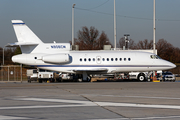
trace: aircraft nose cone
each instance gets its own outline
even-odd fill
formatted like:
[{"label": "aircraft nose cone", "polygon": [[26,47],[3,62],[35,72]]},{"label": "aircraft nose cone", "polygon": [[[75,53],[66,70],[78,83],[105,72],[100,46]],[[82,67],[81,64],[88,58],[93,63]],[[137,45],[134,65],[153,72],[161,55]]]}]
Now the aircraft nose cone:
[{"label": "aircraft nose cone", "polygon": [[172,63],[171,62],[171,67],[174,68],[176,67],[176,65]]},{"label": "aircraft nose cone", "polygon": [[166,70],[175,68],[176,66],[176,65],[168,61],[164,60],[162,60],[161,63],[161,65],[165,66],[161,69],[163,70]]},{"label": "aircraft nose cone", "polygon": [[168,61],[167,62],[168,66],[169,64],[169,69],[172,69],[176,67],[176,65],[175,64]]}]

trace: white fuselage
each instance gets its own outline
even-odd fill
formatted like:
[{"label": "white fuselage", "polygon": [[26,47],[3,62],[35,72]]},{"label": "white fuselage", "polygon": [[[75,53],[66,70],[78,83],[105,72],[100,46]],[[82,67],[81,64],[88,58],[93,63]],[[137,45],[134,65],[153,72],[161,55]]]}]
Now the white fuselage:
[{"label": "white fuselage", "polygon": [[125,51],[63,51],[55,54],[51,53],[52,59],[53,60],[54,60],[58,57],[53,57],[53,55],[57,56],[63,54],[61,53],[65,53],[68,54],[69,58],[69,62],[63,63],[56,63],[44,62],[43,60],[43,56],[46,56],[50,54],[42,53],[34,53],[17,55],[12,58],[13,62],[15,62],[29,65],[38,67],[38,68],[50,70],[55,71],[70,73],[76,73],[85,71],[89,73],[96,73],[94,74],[103,73],[110,73],[125,72],[142,71],[165,70],[170,69],[175,67],[175,65],[165,60],[161,59],[157,57],[151,57],[153,56],[157,56],[154,54],[145,52],[141,52],[124,50]]}]

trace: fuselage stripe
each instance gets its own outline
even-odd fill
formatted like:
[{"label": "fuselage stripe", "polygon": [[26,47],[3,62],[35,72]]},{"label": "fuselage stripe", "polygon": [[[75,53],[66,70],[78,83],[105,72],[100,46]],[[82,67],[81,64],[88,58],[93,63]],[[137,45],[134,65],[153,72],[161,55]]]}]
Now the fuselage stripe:
[{"label": "fuselage stripe", "polygon": [[14,25],[24,25],[26,23],[11,23]]},{"label": "fuselage stripe", "polygon": [[44,67],[170,67],[172,66],[166,65],[33,65],[31,66]]}]

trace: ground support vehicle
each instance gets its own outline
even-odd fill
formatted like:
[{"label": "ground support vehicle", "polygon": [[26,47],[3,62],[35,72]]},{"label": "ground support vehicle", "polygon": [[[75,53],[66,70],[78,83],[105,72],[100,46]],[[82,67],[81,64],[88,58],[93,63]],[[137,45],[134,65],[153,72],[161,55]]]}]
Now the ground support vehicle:
[{"label": "ground support vehicle", "polygon": [[162,73],[162,77],[163,81],[170,81],[175,82],[176,78],[175,79],[175,75],[168,71],[166,71]]},{"label": "ground support vehicle", "polygon": [[141,82],[148,81],[149,81],[149,74],[151,73],[145,72],[130,72],[129,75],[129,79],[134,80],[132,79],[137,80]]},{"label": "ground support vehicle", "polygon": [[148,72],[132,72],[128,73],[123,73],[115,74],[114,77],[115,80],[137,80],[141,82],[147,81],[149,77],[147,76],[149,75]]},{"label": "ground support vehicle", "polygon": [[77,74],[65,73],[59,73],[59,78],[58,82],[70,81],[77,82],[82,82],[82,79],[79,79],[83,77],[82,76],[81,74]]},{"label": "ground support vehicle", "polygon": [[44,82],[51,81],[49,82],[54,82],[54,76],[53,72],[47,70],[37,69],[31,69],[27,70],[27,72],[28,82],[31,83],[31,81],[37,81],[41,83]]},{"label": "ground support vehicle", "polygon": [[65,80],[73,80],[73,76],[72,75],[67,73],[68,74],[59,73],[59,81],[57,82],[63,82]]},{"label": "ground support vehicle", "polygon": [[50,81],[50,82],[54,82],[54,75],[52,71],[45,70],[41,69],[38,69],[38,79],[39,83]]},{"label": "ground support vehicle", "polygon": [[37,81],[37,75],[38,77],[37,69],[28,69],[27,72],[27,78],[29,83],[31,83],[31,81]]},{"label": "ground support vehicle", "polygon": [[[137,80],[141,82],[150,81],[152,81],[153,77],[153,71],[149,71],[151,72],[135,72],[123,73],[115,74],[114,78],[115,80],[119,79],[124,80]],[[157,70],[156,75],[157,80],[162,80],[162,71],[158,71]]]}]

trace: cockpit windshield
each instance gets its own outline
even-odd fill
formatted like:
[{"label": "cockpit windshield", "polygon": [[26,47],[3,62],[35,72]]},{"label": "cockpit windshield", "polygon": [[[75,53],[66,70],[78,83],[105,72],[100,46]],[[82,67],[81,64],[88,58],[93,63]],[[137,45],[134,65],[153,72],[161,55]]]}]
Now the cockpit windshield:
[{"label": "cockpit windshield", "polygon": [[155,55],[150,55],[150,58],[153,59],[161,59],[159,56]]}]

